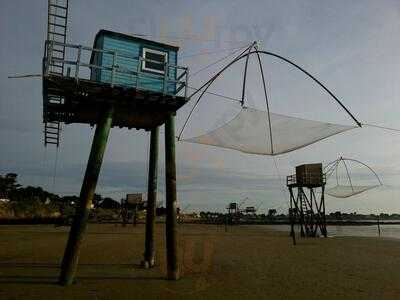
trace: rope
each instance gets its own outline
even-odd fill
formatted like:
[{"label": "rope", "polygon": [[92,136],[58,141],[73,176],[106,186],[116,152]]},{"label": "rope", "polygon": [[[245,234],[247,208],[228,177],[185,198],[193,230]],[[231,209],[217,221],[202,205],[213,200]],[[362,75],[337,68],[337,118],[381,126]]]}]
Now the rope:
[{"label": "rope", "polygon": [[331,162],[324,167],[324,171],[326,176],[326,179],[327,181],[336,169],[338,165],[339,161],[339,159],[336,160],[332,162]]},{"label": "rope", "polygon": [[[217,93],[207,91],[204,93],[216,96],[229,100],[236,102],[242,103],[241,102],[241,100],[239,99],[224,95]],[[187,87],[193,90],[198,90],[200,89],[193,87],[189,86]]]},{"label": "rope", "polygon": [[52,190],[53,193],[55,193],[56,180],[57,174],[58,157],[59,151],[59,149],[61,148],[57,147],[55,158],[54,168],[53,173]]},{"label": "rope", "polygon": [[205,51],[210,49],[205,49],[205,50],[200,52],[188,55],[181,56],[180,59],[184,59],[197,56],[206,55],[216,54],[224,52],[238,49],[246,47],[247,46],[241,47],[227,48],[216,51]]},{"label": "rope", "polygon": [[400,132],[400,129],[388,127],[383,126],[379,125],[372,124],[366,123],[362,123],[363,126],[373,127],[375,128],[382,129],[390,131]]},{"label": "rope", "polygon": [[[267,55],[273,56],[282,60],[290,64],[305,74],[312,79],[332,97],[346,112],[354,121],[360,128],[362,125],[339,99],[324,85],[316,78],[301,67],[293,62],[277,54],[271,52],[265,51],[260,51],[257,49],[254,51],[249,51],[255,46],[252,44],[247,48],[238,56],[232,61],[224,67],[210,79],[206,82],[197,90],[191,94],[188,98],[191,98],[195,95],[202,90],[202,92],[194,105],[188,115],[178,136],[178,141],[180,140],[185,129],[193,113],[203,96],[207,90],[216,79],[227,69],[234,64],[240,60],[249,56],[256,53],[258,57],[260,53]],[[249,52],[245,54],[248,50]]]},{"label": "rope", "polygon": [[213,42],[230,43],[234,44],[235,43],[237,44],[248,43],[248,41],[234,41],[226,40],[208,39],[204,39],[199,37],[193,36],[176,36],[160,35],[144,34],[140,34],[134,33],[131,35],[145,37],[162,38],[180,40],[192,40],[204,42]]},{"label": "rope", "polygon": [[[197,75],[201,72],[223,61],[232,56],[244,48],[245,48],[249,45],[246,45],[246,46],[238,48],[238,49],[232,52],[226,56],[215,61],[209,64],[204,67],[203,67],[192,74],[189,75],[192,77],[193,77]],[[191,97],[190,95],[189,99]]]},{"label": "rope", "polygon": [[341,159],[345,167],[349,182],[353,192],[354,192],[353,184],[352,183],[351,178],[347,165],[343,159],[343,158]]},{"label": "rope", "polygon": [[[284,204],[282,204],[279,208],[286,204],[287,208],[289,208],[287,195],[286,193],[286,189],[284,189],[281,185],[281,187],[280,189],[283,195],[283,197],[285,200]],[[278,166],[275,156],[272,156],[273,158],[274,165],[279,179],[281,182],[283,181]]]},{"label": "rope", "polygon": [[[247,48],[238,55],[228,64],[224,67],[217,73],[207,81],[204,83],[202,85],[199,89],[199,90],[191,94],[188,98],[192,98],[196,93],[204,88],[207,89],[213,81],[217,78],[227,69],[233,64],[237,61],[238,58],[243,57],[243,55],[247,50],[249,48],[253,46],[250,46]],[[202,96],[198,97],[201,98],[201,97]]]},{"label": "rope", "polygon": [[[208,88],[210,82],[212,83],[215,79],[217,77],[227,69],[234,64],[240,60],[246,58],[250,55],[255,54],[259,54],[259,53],[275,57],[288,63],[308,76],[330,95],[339,105],[353,120],[360,128],[362,125],[349,110],[326,86],[315,77],[308,72],[303,68],[298,65],[292,61],[280,55],[267,51],[262,51],[257,49],[246,54],[243,54],[248,50],[246,50],[238,57],[237,57],[219,72],[212,78],[204,84],[200,89],[204,87]],[[192,94],[189,98],[195,95],[197,91]]]},{"label": "rope", "polygon": [[193,97],[196,94],[201,90],[203,90],[190,112],[186,120],[185,121],[183,126],[178,136],[178,140],[180,140],[185,128],[187,125],[189,121],[192,114],[196,108],[203,96],[207,90],[216,79],[230,66],[242,55],[246,52],[248,48],[252,47],[252,45],[251,45],[239,54],[236,58],[223,68],[209,80],[203,84],[200,88],[189,96],[189,98]]},{"label": "rope", "polygon": [[346,158],[342,158],[342,160],[346,160],[355,162],[360,164],[366,167],[375,175],[377,179],[380,184],[380,185],[384,185],[383,184],[378,175],[373,169],[364,163],[358,160],[354,159]]},{"label": "rope", "polygon": [[[280,55],[273,53],[274,52],[256,50],[249,53],[247,55],[250,55],[255,53],[257,54],[261,53],[263,54],[272,56],[282,60],[288,63],[299,70],[305,74],[313,80],[331,96],[346,112],[360,128],[362,125],[354,116],[349,110],[329,89],[316,78],[304,69],[292,61]],[[242,55],[242,56],[236,59],[237,60],[232,63],[234,63],[246,57],[246,55]]]},{"label": "rope", "polygon": [[42,173],[44,174],[43,181],[43,186],[47,185],[48,181],[48,177],[46,176],[47,166],[46,161],[47,163],[47,147],[43,147],[43,151],[42,168]]}]

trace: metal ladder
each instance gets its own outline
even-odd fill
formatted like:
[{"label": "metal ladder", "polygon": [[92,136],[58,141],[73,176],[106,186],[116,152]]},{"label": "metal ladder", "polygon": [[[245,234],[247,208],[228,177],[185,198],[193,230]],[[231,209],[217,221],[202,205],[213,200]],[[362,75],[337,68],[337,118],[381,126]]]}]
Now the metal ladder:
[{"label": "metal ladder", "polygon": [[[49,41],[59,42],[63,44],[66,44],[68,11],[68,0],[48,0],[48,16],[47,39]],[[64,45],[59,45],[53,44],[50,48],[50,53],[47,53],[54,59],[58,59],[62,61],[52,61],[49,67],[49,75],[64,76],[64,62],[66,55],[66,50]],[[49,115],[44,115],[44,143],[46,147],[50,143],[59,147],[60,141],[61,123],[57,120],[49,120]],[[47,95],[45,105],[52,106],[64,104],[64,97],[56,94],[51,94],[50,91]]]}]

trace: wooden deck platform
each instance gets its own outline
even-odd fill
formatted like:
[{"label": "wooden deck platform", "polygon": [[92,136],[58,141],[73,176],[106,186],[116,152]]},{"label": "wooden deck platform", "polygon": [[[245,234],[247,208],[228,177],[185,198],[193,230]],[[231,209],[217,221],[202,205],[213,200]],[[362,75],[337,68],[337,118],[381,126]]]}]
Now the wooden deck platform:
[{"label": "wooden deck platform", "polygon": [[[110,105],[114,105],[115,112],[114,115],[113,126],[141,129],[150,130],[150,129],[163,124],[170,113],[174,113],[185,104],[187,103],[188,98],[133,88],[128,88],[120,86],[83,79],[76,80],[75,78],[55,75],[44,76],[43,82],[44,112],[44,121],[59,121],[68,124],[73,123],[96,124],[102,111],[101,106]],[[63,103],[59,104],[53,104],[48,102],[48,95],[55,95],[64,97]]]}]

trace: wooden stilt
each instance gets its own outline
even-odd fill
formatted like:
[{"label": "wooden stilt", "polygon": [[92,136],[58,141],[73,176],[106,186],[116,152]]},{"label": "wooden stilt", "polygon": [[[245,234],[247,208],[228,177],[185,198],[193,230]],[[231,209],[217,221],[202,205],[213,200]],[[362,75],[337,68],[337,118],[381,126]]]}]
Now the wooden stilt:
[{"label": "wooden stilt", "polygon": [[88,161],[80,193],[80,200],[77,204],[76,214],[70,231],[68,241],[65,250],[63,260],[61,266],[61,271],[59,279],[60,284],[65,285],[70,285],[73,281],[78,263],[81,244],[83,240],[84,234],[87,226],[87,222],[100,171],[112,121],[113,117],[113,108],[111,107],[104,112],[96,128]]},{"label": "wooden stilt", "polygon": [[377,221],[378,233],[379,238],[381,235],[380,220],[380,216],[378,215]]},{"label": "wooden stilt", "polygon": [[293,245],[296,245],[296,239],[294,229],[294,225],[295,221],[294,217],[295,217],[293,213],[293,204],[294,200],[293,191],[291,187],[289,187],[290,199],[290,206],[289,217],[291,226],[290,233],[291,238],[292,236]]},{"label": "wooden stilt", "polygon": [[132,223],[135,228],[137,224],[137,213],[138,207],[137,209],[137,204],[134,205],[133,214],[133,220],[132,222],[134,223]]},{"label": "wooden stilt", "polygon": [[323,231],[323,235],[326,239],[327,235],[326,218],[325,200],[325,196],[324,198],[325,192],[325,185],[322,185],[321,203],[322,205],[322,213]]},{"label": "wooden stilt", "polygon": [[158,163],[159,141],[159,126],[151,130],[150,145],[149,162],[148,185],[148,195],[146,213],[146,223],[145,244],[145,248],[143,266],[147,268],[148,267],[153,267],[155,263],[154,233],[155,229],[156,206],[157,196]]},{"label": "wooden stilt", "polygon": [[171,280],[175,280],[179,279],[178,255],[177,224],[177,202],[176,179],[175,147],[175,116],[171,114],[168,118],[165,124],[165,152],[166,174],[166,233],[167,267],[167,278]]}]

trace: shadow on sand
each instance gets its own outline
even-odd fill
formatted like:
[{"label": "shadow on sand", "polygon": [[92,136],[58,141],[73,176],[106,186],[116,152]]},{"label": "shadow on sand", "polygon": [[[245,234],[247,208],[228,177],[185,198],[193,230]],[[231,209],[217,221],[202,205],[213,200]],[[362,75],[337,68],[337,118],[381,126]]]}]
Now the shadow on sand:
[{"label": "shadow on sand", "polygon": [[[43,284],[58,285],[58,276],[32,276],[32,274],[26,275],[14,275],[8,276],[3,273],[5,272],[0,272],[0,284]],[[59,270],[61,265],[54,263],[48,263],[26,262],[22,263],[12,262],[0,262],[0,269],[23,269],[24,271],[28,271],[42,269],[54,269]],[[101,280],[165,280],[165,277],[161,276],[144,276],[138,274],[132,273],[132,275],[128,275],[122,276],[118,275],[112,276],[106,276],[80,275],[76,277],[76,282],[83,280],[94,280],[92,281]],[[138,264],[115,264],[83,263],[78,265],[81,267],[92,267],[96,268],[99,267],[103,268],[112,267],[121,267],[125,271],[145,270]]]}]

